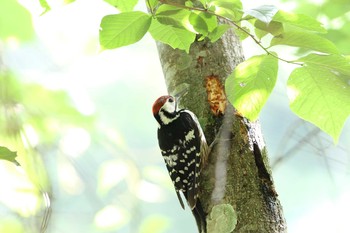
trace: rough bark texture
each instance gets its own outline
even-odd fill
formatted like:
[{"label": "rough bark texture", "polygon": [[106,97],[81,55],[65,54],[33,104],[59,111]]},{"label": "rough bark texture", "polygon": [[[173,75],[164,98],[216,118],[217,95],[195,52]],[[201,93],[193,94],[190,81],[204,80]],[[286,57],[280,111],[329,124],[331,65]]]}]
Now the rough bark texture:
[{"label": "rough bark texture", "polygon": [[[215,116],[210,109],[208,102],[205,84],[208,77],[216,76],[223,86],[226,78],[244,58],[240,42],[232,32],[227,32],[221,40],[213,44],[207,41],[197,42],[192,45],[189,55],[179,50],[175,50],[168,46],[160,43],[157,44],[161,62],[169,94],[175,94],[185,87],[188,88],[188,92],[181,100],[180,106],[190,109],[197,115],[205,132],[206,137],[209,145],[215,140],[207,163],[202,171],[201,184],[201,200],[208,215],[208,232],[270,232],[286,232],[286,225],[283,215],[282,208],[274,188],[264,143],[258,121],[253,123],[235,113],[234,109],[228,104],[224,115]],[[214,206],[233,206],[234,213],[221,208],[221,217],[215,217],[212,211]]]}]

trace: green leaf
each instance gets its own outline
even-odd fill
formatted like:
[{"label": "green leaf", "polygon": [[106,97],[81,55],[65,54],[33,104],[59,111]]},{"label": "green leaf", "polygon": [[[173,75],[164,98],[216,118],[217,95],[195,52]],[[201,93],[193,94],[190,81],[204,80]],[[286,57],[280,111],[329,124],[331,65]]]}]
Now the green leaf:
[{"label": "green leaf", "polygon": [[188,54],[190,47],[190,45],[194,42],[196,34],[187,30],[162,24],[156,19],[157,20],[152,20],[152,24],[149,31],[153,38],[156,40],[169,45],[170,46],[175,49],[177,48],[183,50],[185,50]]},{"label": "green leaf", "polygon": [[197,14],[193,12],[191,12],[191,14],[189,16],[189,21],[193,27],[196,32],[203,35],[207,35],[208,33],[208,25],[207,25],[205,20]]},{"label": "green leaf", "polygon": [[[273,21],[269,22],[271,23],[266,23],[259,20],[256,20],[255,24],[254,22],[254,26],[258,29],[262,30],[271,34],[275,36],[277,36],[283,33],[284,29],[283,28],[283,24],[279,22]],[[259,36],[259,38],[262,38],[264,36]]]},{"label": "green leaf", "polygon": [[223,34],[230,28],[231,28],[231,26],[226,24],[220,24],[222,25],[218,25],[212,32],[208,34],[208,38],[210,39],[212,43],[216,42],[219,38],[220,39]]},{"label": "green leaf", "polygon": [[0,146],[0,159],[9,161],[13,163],[18,166],[21,165],[16,160],[15,158],[17,157],[17,153],[15,152],[10,151],[8,148]]},{"label": "green leaf", "polygon": [[[238,28],[235,28],[233,29],[235,33],[239,38],[242,41],[248,37],[250,35],[246,33],[242,30]],[[240,27],[243,28],[246,32],[250,33],[250,29],[248,27],[242,26],[244,27]]]},{"label": "green leaf", "polygon": [[231,0],[233,1],[226,0],[220,1],[222,0],[218,0],[216,1],[210,1],[208,4],[208,8],[210,9],[214,9],[215,14],[225,17],[226,17],[234,21],[240,21],[243,15],[242,4],[239,0]]},{"label": "green leaf", "polygon": [[186,1],[185,2],[185,6],[190,7],[194,7],[194,5],[192,1],[188,0]]},{"label": "green leaf", "polygon": [[326,33],[327,31],[321,24],[321,23],[311,17],[306,15],[300,14],[289,13],[284,11],[279,10],[275,15],[273,18],[274,21],[280,22],[282,23],[291,25],[308,30],[317,32],[322,33]]},{"label": "green leaf", "polygon": [[336,46],[330,41],[324,38],[313,33],[311,33],[303,31],[289,31],[277,36],[275,36],[271,41],[270,46],[281,45],[286,45],[304,48],[316,51],[333,54],[339,54],[339,52]]},{"label": "green leaf", "polygon": [[237,213],[231,205],[227,204],[218,204],[213,207],[208,215],[207,220],[207,224],[208,232],[223,233],[228,233],[232,232],[235,228],[237,224]]},{"label": "green leaf", "polygon": [[293,112],[301,118],[314,124],[334,138],[333,139],[336,144],[339,137],[343,126],[350,113],[350,91],[349,80],[340,79],[333,71],[316,66],[308,66],[306,67],[298,68],[293,71],[290,76],[287,83],[288,91],[288,95],[290,102],[290,107]]},{"label": "green leaf", "polygon": [[188,20],[184,19],[184,21],[181,21],[173,17],[165,16],[157,16],[156,18],[159,23],[169,26],[172,26],[178,28],[185,29],[185,27],[183,23],[183,22]]},{"label": "green leaf", "polygon": [[103,49],[111,49],[116,48],[135,43],[141,39],[149,29],[151,22],[151,16],[145,13],[137,11],[132,12],[126,12],[114,15],[109,15],[104,17],[101,22],[100,37],[100,43]]},{"label": "green leaf", "polygon": [[199,1],[202,6],[206,6],[206,4],[210,1],[208,0],[199,0]]},{"label": "green leaf", "polygon": [[106,2],[115,7],[122,12],[131,11],[133,10],[138,1],[139,0],[103,0]]},{"label": "green leaf", "polygon": [[149,8],[153,10],[157,5],[159,2],[159,0],[146,0],[146,3],[148,7]]},{"label": "green leaf", "polygon": [[256,8],[251,9],[243,11],[247,14],[254,17],[259,20],[267,24],[271,22],[274,16],[278,11],[278,10],[275,6],[271,5],[263,5]]},{"label": "green leaf", "polygon": [[159,6],[156,12],[156,16],[171,16],[179,20],[181,20],[189,15],[189,11],[182,8],[177,7],[175,6],[164,4],[163,4]]},{"label": "green leaf", "polygon": [[44,12],[40,14],[42,15],[46,13],[51,10],[51,8],[47,2],[46,0],[39,0],[39,2],[42,8],[44,8]]},{"label": "green leaf", "polygon": [[256,27],[255,26],[254,31],[256,36],[260,39],[261,39],[269,33],[267,32]]},{"label": "green leaf", "polygon": [[255,56],[239,64],[231,75],[227,79],[225,85],[225,90],[229,100],[238,111],[242,115],[253,121],[257,119],[260,112],[266,102],[276,83],[278,67],[278,60],[274,57],[270,55],[258,55],[260,56]]},{"label": "green leaf", "polygon": [[208,28],[208,32],[211,32],[218,26],[217,17],[213,15],[206,12],[200,12],[198,13],[199,17],[200,17],[204,20]]},{"label": "green leaf", "polygon": [[156,17],[159,22],[163,24],[172,26],[177,27],[182,29],[186,28],[186,22],[188,22],[188,19],[191,13],[190,11],[184,9],[169,5],[163,4],[158,8],[156,13]]},{"label": "green leaf", "polygon": [[319,66],[333,70],[341,73],[345,75],[350,76],[350,62],[344,57],[343,56],[334,54],[330,55],[316,54],[312,53],[304,57],[299,58],[296,62],[303,62],[309,65],[315,66]]}]

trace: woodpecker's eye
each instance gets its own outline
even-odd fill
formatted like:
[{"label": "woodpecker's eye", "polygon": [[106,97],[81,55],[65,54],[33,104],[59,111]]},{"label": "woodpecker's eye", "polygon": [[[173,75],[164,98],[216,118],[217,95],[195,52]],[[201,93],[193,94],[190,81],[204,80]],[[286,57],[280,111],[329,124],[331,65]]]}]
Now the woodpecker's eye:
[{"label": "woodpecker's eye", "polygon": [[169,102],[171,103],[174,102],[173,98],[169,98],[168,101]]}]

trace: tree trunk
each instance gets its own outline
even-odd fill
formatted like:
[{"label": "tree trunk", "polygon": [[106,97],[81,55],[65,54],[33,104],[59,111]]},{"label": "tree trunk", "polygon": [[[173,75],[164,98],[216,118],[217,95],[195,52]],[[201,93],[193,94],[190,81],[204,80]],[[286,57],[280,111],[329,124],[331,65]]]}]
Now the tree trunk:
[{"label": "tree trunk", "polygon": [[191,47],[189,55],[179,50],[175,50],[168,46],[161,43],[157,43],[159,54],[169,94],[174,94],[186,88],[188,92],[181,100],[180,105],[194,112],[198,117],[206,136],[209,146],[212,142],[211,152],[202,172],[200,190],[200,199],[207,215],[207,228],[209,233],[238,232],[286,232],[286,225],[281,205],[277,197],[268,163],[267,152],[258,122],[251,122],[237,114],[231,105],[227,102],[223,92],[225,80],[237,65],[244,60],[241,44],[237,36],[230,30],[220,40],[213,44],[207,41],[195,42]]}]

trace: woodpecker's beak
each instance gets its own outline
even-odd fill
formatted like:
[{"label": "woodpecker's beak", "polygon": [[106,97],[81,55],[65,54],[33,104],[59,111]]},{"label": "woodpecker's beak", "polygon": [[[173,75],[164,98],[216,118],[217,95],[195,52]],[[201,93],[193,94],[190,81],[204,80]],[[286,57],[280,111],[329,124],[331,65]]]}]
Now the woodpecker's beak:
[{"label": "woodpecker's beak", "polygon": [[187,88],[175,94],[174,96],[176,100],[177,101],[178,101],[188,92]]},{"label": "woodpecker's beak", "polygon": [[188,89],[186,88],[184,89],[183,90],[179,92],[174,95],[175,99],[175,109],[177,109],[177,105],[179,101],[188,91]]}]

